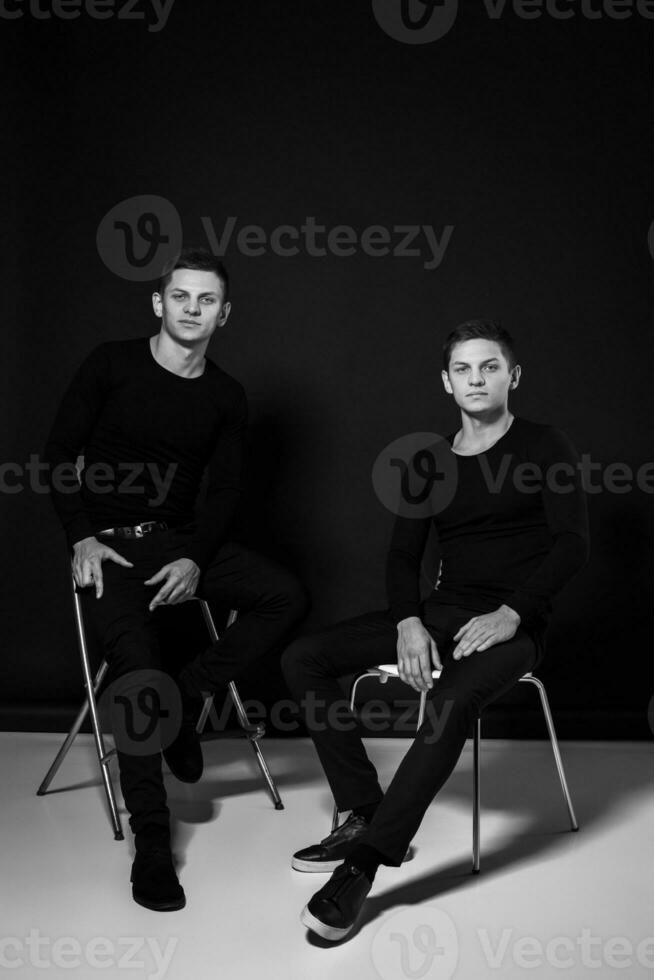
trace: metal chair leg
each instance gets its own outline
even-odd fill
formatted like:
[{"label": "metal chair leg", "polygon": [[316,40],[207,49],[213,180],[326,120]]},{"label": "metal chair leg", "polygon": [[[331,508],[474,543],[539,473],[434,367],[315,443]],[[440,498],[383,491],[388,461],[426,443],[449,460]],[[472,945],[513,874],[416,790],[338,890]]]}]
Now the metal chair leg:
[{"label": "metal chair leg", "polygon": [[98,715],[93,683],[91,676],[86,638],[82,614],[81,601],[73,579],[74,601],[76,620],[80,645],[84,683],[91,716],[91,721],[95,744],[101,769],[106,796],[110,811],[115,840],[123,840],[124,838],[108,767],[111,758],[115,753],[115,749],[106,751]]},{"label": "metal chair leg", "polygon": [[234,681],[229,683],[229,689],[240,723],[253,750],[258,764],[271,796],[276,810],[283,810],[284,806],[276,786],[258,742],[265,733],[265,728],[262,724],[254,726],[250,724]]},{"label": "metal chair leg", "polygon": [[534,684],[538,689],[551,743],[553,753],[559,777],[562,790],[567,807],[572,831],[578,831],[579,827],[576,818],[564,771],[563,765],[549,705],[544,685],[541,680],[532,675],[521,678],[521,680]]},{"label": "metal chair leg", "polygon": [[[37,795],[41,796],[46,794],[51,783],[67,754],[85,719],[89,709],[88,699],[85,699],[71,728],[48,771],[37,791]],[[96,695],[108,667],[107,662],[103,660],[97,672],[93,685],[93,690]]]},{"label": "metal chair leg", "polygon": [[416,732],[420,729],[423,723],[425,714],[426,706],[426,700],[427,692],[423,690],[420,695],[418,716],[417,727]]},{"label": "metal chair leg", "polygon": [[[272,799],[276,810],[284,810],[284,805],[258,742],[265,734],[265,726],[261,724],[252,724],[249,720],[235,683],[231,681],[228,686],[229,693],[235,708],[239,723],[252,748],[259,767]],[[213,643],[218,642],[219,637],[207,600],[198,599],[207,628]],[[205,700],[196,729],[199,735],[203,731],[214,700],[214,695],[210,694]],[[239,613],[235,610],[231,610],[227,620],[226,629],[233,625]]]},{"label": "metal chair leg", "polygon": [[75,617],[86,698],[86,703],[82,707],[68,735],[38,790],[36,795],[45,795],[48,787],[79,731],[88,711],[90,711],[92,730],[114,834],[115,840],[124,840],[124,836],[108,767],[116,749],[106,750],[98,714],[95,695],[105,675],[107,664],[103,660],[94,680],[91,673],[80,598],[73,576],[72,585]]},{"label": "metal chair leg", "polygon": [[474,723],[473,746],[473,869],[473,873],[479,873],[480,867],[480,752],[481,730],[481,718],[479,715]]},{"label": "metal chair leg", "polygon": [[204,700],[203,706],[196,726],[196,733],[200,736],[203,732],[214,702],[214,695],[210,693]]}]

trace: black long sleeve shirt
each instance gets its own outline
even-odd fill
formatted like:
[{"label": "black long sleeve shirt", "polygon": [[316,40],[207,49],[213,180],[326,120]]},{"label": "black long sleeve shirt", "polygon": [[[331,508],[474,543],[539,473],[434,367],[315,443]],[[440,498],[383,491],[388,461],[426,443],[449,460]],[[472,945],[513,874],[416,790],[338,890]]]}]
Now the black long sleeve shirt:
[{"label": "black long sleeve shirt", "polygon": [[[185,554],[203,569],[224,540],[240,494],[244,436],[247,424],[247,400],[242,386],[207,357],[203,374],[195,378],[184,378],[162,367],[153,357],[148,336],[130,340],[101,343],[87,356],[66,391],[45,446],[52,500],[65,529],[69,546],[106,528],[131,525],[154,520],[188,528],[189,536]],[[195,504],[205,470],[208,476],[205,501],[195,514]],[[73,472],[78,455],[85,455],[80,486]]]},{"label": "black long sleeve shirt", "polygon": [[[470,608],[473,615],[493,611],[504,603],[517,612],[525,629],[543,629],[551,614],[551,600],[589,559],[589,538],[587,506],[575,448],[562,430],[516,416],[506,433],[484,453],[468,456],[456,454],[451,449],[456,432],[448,435],[446,450],[456,473],[456,489],[450,502],[438,513],[425,518],[397,517],[387,559],[387,591],[394,622],[420,615],[419,575],[421,559],[431,524],[436,528],[441,563],[439,580],[431,599],[441,604]],[[521,490],[516,467],[523,463],[538,464],[522,482],[530,491]],[[496,493],[489,487],[503,472],[507,469]],[[556,485],[568,488],[566,492],[557,492]],[[568,464],[568,471],[560,467],[556,464]]]}]

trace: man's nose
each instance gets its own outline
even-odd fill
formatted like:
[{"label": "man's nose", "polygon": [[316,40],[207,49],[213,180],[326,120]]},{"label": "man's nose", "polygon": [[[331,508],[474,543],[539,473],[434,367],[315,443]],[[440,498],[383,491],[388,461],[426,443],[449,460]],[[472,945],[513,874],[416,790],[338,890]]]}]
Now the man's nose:
[{"label": "man's nose", "polygon": [[189,314],[195,314],[199,313],[199,305],[198,300],[194,301],[190,298],[185,307],[185,312]]}]

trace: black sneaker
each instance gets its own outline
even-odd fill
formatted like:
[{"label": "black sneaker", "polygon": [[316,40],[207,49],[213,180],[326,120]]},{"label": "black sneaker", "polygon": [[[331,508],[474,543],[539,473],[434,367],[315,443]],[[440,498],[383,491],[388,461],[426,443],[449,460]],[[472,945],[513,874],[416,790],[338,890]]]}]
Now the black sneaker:
[{"label": "black sneaker", "polygon": [[132,894],[135,902],[153,911],[170,911],[182,909],[186,905],[185,894],[176,875],[170,850],[163,848],[154,848],[136,852],[131,872]]},{"label": "black sneaker", "polygon": [[335,870],[351,852],[360,841],[369,826],[364,817],[351,814],[347,820],[319,843],[305,848],[295,853],[292,858],[292,867],[296,870],[304,872],[330,872]]},{"label": "black sneaker", "polygon": [[180,730],[174,741],[167,748],[163,749],[163,756],[171,772],[181,781],[188,783],[195,783],[201,778],[203,771],[203,756],[199,737],[196,730],[199,715],[202,705],[201,701],[198,706],[194,702],[185,705],[181,722]]},{"label": "black sneaker", "polygon": [[301,915],[301,921],[308,929],[325,939],[332,941],[340,941],[351,931],[372,886],[365,873],[349,862],[345,862],[337,868],[330,879],[313,897],[305,907]]}]

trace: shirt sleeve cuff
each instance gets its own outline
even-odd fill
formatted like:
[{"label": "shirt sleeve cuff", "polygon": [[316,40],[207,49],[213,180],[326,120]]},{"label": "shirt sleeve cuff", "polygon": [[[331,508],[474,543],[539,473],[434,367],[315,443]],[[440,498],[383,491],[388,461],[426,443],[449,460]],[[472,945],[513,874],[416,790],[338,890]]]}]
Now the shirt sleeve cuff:
[{"label": "shirt sleeve cuff", "polygon": [[92,527],[90,522],[85,515],[79,515],[66,529],[66,534],[69,546],[72,550],[74,544],[86,538],[94,536],[95,532]]},{"label": "shirt sleeve cuff", "polygon": [[517,612],[521,621],[520,625],[527,626],[533,625],[534,621],[543,615],[542,602],[532,597],[527,596],[523,593],[516,592],[504,601],[504,604]]},{"label": "shirt sleeve cuff", "polygon": [[393,620],[396,625],[403,620],[412,617],[420,617],[420,604],[412,601],[405,601],[405,602],[395,605],[391,609],[391,613]]}]

